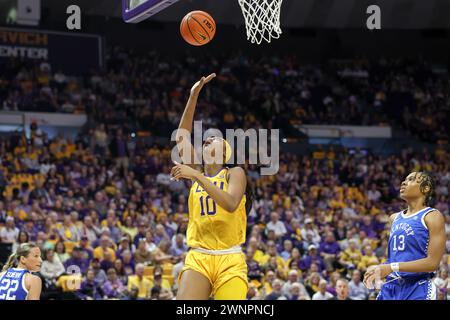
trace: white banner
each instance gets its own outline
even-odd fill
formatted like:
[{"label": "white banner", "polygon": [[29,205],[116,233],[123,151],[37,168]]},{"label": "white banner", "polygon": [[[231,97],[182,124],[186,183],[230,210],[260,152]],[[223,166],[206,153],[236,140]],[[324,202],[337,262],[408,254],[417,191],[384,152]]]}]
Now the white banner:
[{"label": "white banner", "polygon": [[27,126],[36,121],[37,125],[48,126],[79,127],[83,126],[87,120],[87,115],[64,114],[58,113],[50,113],[28,112],[21,113],[19,112],[0,112],[0,124],[17,125],[21,125],[25,124]]},{"label": "white banner", "polygon": [[392,138],[392,132],[391,127],[371,126],[349,126],[327,125],[296,125],[296,128],[312,138],[316,138],[320,137],[325,138],[340,138],[344,137],[349,138]]}]

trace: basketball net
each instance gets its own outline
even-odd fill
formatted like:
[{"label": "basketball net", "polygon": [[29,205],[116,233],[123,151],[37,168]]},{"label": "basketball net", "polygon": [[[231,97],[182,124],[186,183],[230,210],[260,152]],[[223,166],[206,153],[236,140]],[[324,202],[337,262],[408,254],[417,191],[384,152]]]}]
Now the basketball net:
[{"label": "basketball net", "polygon": [[282,32],[280,25],[280,19],[281,7],[283,0],[238,0],[244,16],[247,33],[247,39],[254,43],[260,44],[264,40],[270,43],[272,39],[278,39]]}]

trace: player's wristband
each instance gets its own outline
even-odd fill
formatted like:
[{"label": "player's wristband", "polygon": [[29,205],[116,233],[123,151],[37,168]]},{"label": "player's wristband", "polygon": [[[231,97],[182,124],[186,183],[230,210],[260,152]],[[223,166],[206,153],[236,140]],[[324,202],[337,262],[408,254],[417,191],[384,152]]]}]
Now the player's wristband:
[{"label": "player's wristband", "polygon": [[390,263],[390,266],[393,272],[397,272],[401,271],[399,269],[399,263]]}]

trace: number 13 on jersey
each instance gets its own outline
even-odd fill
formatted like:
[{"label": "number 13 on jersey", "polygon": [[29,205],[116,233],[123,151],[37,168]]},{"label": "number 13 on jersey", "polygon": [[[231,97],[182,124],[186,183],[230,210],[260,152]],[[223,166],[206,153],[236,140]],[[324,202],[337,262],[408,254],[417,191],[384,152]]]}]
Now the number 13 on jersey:
[{"label": "number 13 on jersey", "polygon": [[403,251],[405,248],[405,235],[399,235],[397,236],[393,236],[393,250],[396,251]]}]

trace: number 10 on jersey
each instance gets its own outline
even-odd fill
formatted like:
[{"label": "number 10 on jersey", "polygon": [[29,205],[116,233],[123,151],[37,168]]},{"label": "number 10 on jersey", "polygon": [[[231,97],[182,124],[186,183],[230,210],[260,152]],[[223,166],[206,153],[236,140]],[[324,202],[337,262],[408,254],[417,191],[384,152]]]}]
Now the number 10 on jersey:
[{"label": "number 10 on jersey", "polygon": [[211,215],[215,215],[216,213],[216,203],[210,196],[206,196],[206,197],[201,196],[200,198],[201,212],[201,216],[203,216],[206,214]]}]

